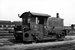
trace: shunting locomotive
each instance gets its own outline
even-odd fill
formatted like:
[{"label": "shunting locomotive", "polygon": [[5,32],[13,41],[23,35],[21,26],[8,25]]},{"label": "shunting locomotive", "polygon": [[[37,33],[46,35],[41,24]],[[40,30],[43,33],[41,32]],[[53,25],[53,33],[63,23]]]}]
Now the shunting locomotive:
[{"label": "shunting locomotive", "polygon": [[56,17],[51,17],[50,15],[46,14],[39,13],[29,12],[25,12],[20,16],[18,17],[22,18],[22,24],[20,25],[15,26],[14,29],[14,36],[16,40],[19,40],[27,42],[32,42],[36,41],[34,42],[40,41],[44,41],[49,40],[49,41],[53,39],[56,40],[61,40],[65,38],[67,32],[66,31],[64,28],[63,19],[59,17],[59,13],[56,14]]}]

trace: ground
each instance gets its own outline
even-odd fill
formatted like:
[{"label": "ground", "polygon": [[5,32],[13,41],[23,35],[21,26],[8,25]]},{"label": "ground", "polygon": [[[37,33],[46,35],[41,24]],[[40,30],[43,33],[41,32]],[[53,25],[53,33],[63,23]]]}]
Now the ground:
[{"label": "ground", "polygon": [[[39,43],[35,44],[37,43],[30,44],[16,43],[13,42],[7,38],[1,38],[0,41],[0,50],[26,50],[24,49],[28,50],[75,50],[75,39],[74,41],[75,37],[75,36],[66,36],[65,41],[61,42],[63,41],[55,42],[53,44],[53,42]],[[31,48],[32,46],[33,49],[26,49],[27,47]],[[65,42],[66,41],[68,42]],[[44,48],[44,46],[45,46],[45,47]],[[34,48],[34,47],[35,47],[36,48]],[[40,47],[41,47],[41,48],[40,49]],[[37,48],[38,48],[39,49],[37,49]]]}]

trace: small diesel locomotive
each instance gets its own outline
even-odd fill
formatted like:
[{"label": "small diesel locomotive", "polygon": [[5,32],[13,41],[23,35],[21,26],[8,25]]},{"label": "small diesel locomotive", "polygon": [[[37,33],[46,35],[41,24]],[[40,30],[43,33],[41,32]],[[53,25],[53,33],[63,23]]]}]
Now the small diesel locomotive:
[{"label": "small diesel locomotive", "polygon": [[58,16],[54,17],[49,16],[51,15],[39,13],[29,12],[25,12],[20,16],[18,17],[22,18],[22,24],[20,25],[15,26],[14,29],[14,33],[13,33],[16,40],[19,40],[27,42],[33,42],[42,41],[46,41],[49,40],[47,41],[54,40],[63,40],[65,37],[67,33],[67,32],[64,28],[63,19],[59,17],[59,13],[55,14]]}]

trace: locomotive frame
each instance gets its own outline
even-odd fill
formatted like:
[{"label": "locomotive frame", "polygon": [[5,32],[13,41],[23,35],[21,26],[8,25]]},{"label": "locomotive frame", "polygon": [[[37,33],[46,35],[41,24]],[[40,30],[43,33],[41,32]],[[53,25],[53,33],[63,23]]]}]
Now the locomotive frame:
[{"label": "locomotive frame", "polygon": [[[21,16],[18,17],[22,18],[22,25],[18,25],[14,27],[14,36],[16,40],[26,41],[25,42],[34,42],[34,41],[37,42],[37,41],[47,41],[48,40],[50,41],[50,40],[63,40],[65,37],[67,33],[66,30],[63,28],[63,21],[62,21],[62,24],[61,24],[62,26],[60,26],[59,24],[56,24],[59,25],[59,26],[57,26],[53,24],[53,25],[52,25],[50,27],[48,26],[48,18],[50,18],[51,16],[47,14],[41,14],[41,13],[26,12],[24,13]],[[61,19],[59,18],[59,14],[57,13],[57,17],[55,17],[54,19],[58,20],[56,22],[60,23],[60,22],[58,22],[59,19]],[[52,20],[54,20],[52,19]],[[54,22],[54,21],[52,23]],[[51,24],[51,23],[50,24]]]}]

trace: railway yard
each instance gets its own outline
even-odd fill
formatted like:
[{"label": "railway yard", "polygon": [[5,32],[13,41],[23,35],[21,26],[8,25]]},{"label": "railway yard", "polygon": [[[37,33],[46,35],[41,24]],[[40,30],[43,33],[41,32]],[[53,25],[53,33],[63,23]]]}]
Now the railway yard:
[{"label": "railway yard", "polygon": [[18,17],[22,18],[22,22],[9,22],[9,21],[5,23],[4,22],[6,21],[1,22],[0,33],[0,50],[75,50],[75,25],[68,26],[68,28],[65,27],[63,21],[63,19],[59,17],[59,13],[56,13],[56,17],[51,17],[51,16],[47,14],[43,14],[30,12],[26,12],[24,13],[20,16]]},{"label": "railway yard", "polygon": [[[6,30],[3,34],[3,32],[0,33],[0,50],[75,50],[75,36],[70,35],[72,36],[69,35],[65,37],[64,41],[55,41],[47,42],[39,43],[25,44],[21,42],[15,41],[14,38],[13,33],[11,33],[9,34]],[[74,35],[74,34],[73,33],[73,35]]]}]

